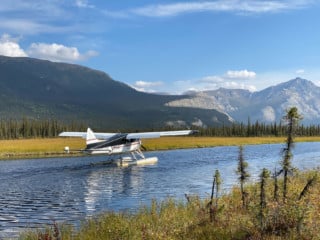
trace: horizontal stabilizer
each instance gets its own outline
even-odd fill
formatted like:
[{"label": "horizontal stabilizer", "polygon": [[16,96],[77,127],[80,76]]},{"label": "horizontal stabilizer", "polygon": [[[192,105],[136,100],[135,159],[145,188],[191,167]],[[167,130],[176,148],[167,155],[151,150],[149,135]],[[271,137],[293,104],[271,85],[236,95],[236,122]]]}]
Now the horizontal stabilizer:
[{"label": "horizontal stabilizer", "polygon": [[88,133],[85,132],[63,132],[58,135],[61,137],[79,137],[86,138],[86,134]]},{"label": "horizontal stabilizer", "polygon": [[[63,132],[58,135],[61,137],[81,137],[85,139],[87,138],[87,132]],[[95,133],[93,134],[97,137],[95,138],[102,139],[108,139],[113,136],[117,134],[118,133]]]}]

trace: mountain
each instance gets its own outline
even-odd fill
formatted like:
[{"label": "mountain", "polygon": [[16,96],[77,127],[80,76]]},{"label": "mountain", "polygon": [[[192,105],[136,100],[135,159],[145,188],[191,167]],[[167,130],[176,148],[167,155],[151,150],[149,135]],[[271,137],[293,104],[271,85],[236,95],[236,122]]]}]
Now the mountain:
[{"label": "mountain", "polygon": [[146,129],[173,126],[189,127],[193,125],[214,126],[231,123],[228,116],[214,109],[207,109],[187,107],[171,107],[164,105],[168,102],[175,101],[182,98],[186,98],[190,96],[169,96],[143,93],[139,92],[125,84],[114,80],[104,72],[99,71],[73,64],[59,63],[29,58],[20,58],[0,56],[0,118],[9,118],[20,119],[24,117],[35,119],[47,119],[52,118],[64,121],[79,121],[94,128],[101,128],[114,130],[121,129]]},{"label": "mountain", "polygon": [[279,122],[285,114],[286,110],[291,107],[295,106],[303,116],[302,124],[320,124],[320,88],[308,80],[297,78],[275,86],[269,87],[261,91],[255,92],[250,92],[246,90],[236,89],[225,89],[221,88],[217,90],[200,92],[194,94],[184,99],[178,99],[167,103],[168,106],[181,107],[181,106],[208,109],[215,109],[225,113],[237,121],[246,123],[249,118],[251,122],[259,121],[262,122]]}]

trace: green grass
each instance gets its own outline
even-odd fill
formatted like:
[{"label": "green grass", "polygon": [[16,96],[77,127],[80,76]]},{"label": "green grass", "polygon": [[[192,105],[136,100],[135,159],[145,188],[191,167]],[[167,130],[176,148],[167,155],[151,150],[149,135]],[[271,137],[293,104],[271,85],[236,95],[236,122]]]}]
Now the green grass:
[{"label": "green grass", "polygon": [[[81,240],[134,239],[236,239],[274,239],[320,239],[320,185],[318,180],[302,200],[297,200],[308,179],[316,174],[316,170],[305,173],[296,173],[295,177],[290,177],[290,187],[287,203],[273,201],[273,183],[269,178],[267,196],[267,206],[264,212],[264,225],[261,226],[259,218],[259,187],[257,183],[245,187],[248,193],[248,207],[243,209],[239,187],[235,187],[230,193],[219,198],[219,205],[215,212],[215,220],[211,222],[207,205],[209,200],[201,200],[197,197],[190,197],[189,201],[169,199],[161,202],[153,201],[150,207],[141,207],[136,213],[116,212],[105,213],[85,221],[79,229],[73,229],[69,226],[63,224],[58,227],[53,225],[45,230],[30,231],[23,234],[20,239],[38,240],[47,239]],[[55,234],[59,229],[59,235]]]},{"label": "green grass", "polygon": [[[180,200],[170,199],[160,202],[154,200],[149,207],[140,207],[135,213],[123,212],[106,212],[85,221],[78,230],[67,224],[53,224],[44,230],[32,230],[21,234],[20,239],[55,240],[61,239],[68,240],[131,239],[239,239],[263,239],[267,240],[282,239],[320,239],[320,182],[318,178],[303,198],[299,200],[300,195],[309,179],[318,174],[317,170],[304,173],[296,172],[289,180],[288,196],[286,201],[274,201],[273,196],[273,179],[268,179],[266,196],[267,202],[266,207],[261,213],[259,200],[260,196],[259,184],[252,184],[245,187],[247,193],[247,207],[243,209],[239,187],[235,186],[230,193],[219,197],[219,208],[213,208],[214,221],[211,221],[208,205],[209,200],[190,196],[188,202],[184,199]],[[167,137],[169,138],[151,139],[145,142],[145,147],[150,150],[197,147],[206,147],[228,145],[240,145],[270,143],[283,143],[285,138],[219,138],[197,137]],[[73,147],[83,147],[84,142],[77,139],[32,139],[12,141],[16,145],[13,151],[20,152],[19,144],[29,150],[28,146],[35,151],[48,151],[49,147],[51,151],[56,151],[66,145]],[[296,138],[294,142],[303,141],[320,141],[320,138]],[[10,143],[6,150],[10,151]],[[279,184],[281,189],[281,178]]]}]

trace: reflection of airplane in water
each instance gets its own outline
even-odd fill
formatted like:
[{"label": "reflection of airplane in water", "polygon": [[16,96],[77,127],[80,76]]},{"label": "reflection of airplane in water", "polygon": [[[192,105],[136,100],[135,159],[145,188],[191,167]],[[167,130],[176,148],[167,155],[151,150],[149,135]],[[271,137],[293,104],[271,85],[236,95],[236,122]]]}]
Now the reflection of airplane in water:
[{"label": "reflection of airplane in water", "polygon": [[[128,154],[132,155],[126,157],[122,156],[118,159],[113,161],[120,166],[124,166],[142,164],[151,164],[157,162],[157,157],[146,158],[140,150],[142,138],[158,138],[162,136],[169,136],[190,135],[196,131],[190,130],[168,131],[151,132],[131,133],[94,133],[89,127],[86,132],[63,132],[59,134],[59,136],[66,137],[81,137],[86,139],[86,148],[81,151],[90,154],[101,154],[112,155],[119,154],[121,155]],[[69,151],[68,146],[65,150]]]},{"label": "reflection of airplane in water", "polygon": [[116,210],[122,210],[133,209],[142,204],[142,203],[147,204],[152,199],[153,194],[141,197],[141,194],[144,190],[147,181],[150,183],[148,176],[143,168],[136,167],[130,168],[107,168],[98,166],[91,171],[87,172],[85,179],[82,183],[84,187],[82,191],[86,210],[86,214],[90,217],[99,212],[107,210],[105,209]]}]

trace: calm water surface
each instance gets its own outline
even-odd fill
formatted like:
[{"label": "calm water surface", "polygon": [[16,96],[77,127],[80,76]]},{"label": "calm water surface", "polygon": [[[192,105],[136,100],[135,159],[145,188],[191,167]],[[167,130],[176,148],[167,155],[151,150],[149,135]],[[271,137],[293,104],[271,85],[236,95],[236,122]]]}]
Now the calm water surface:
[{"label": "calm water surface", "polygon": [[[237,183],[237,177],[235,173],[237,167],[238,147],[217,147],[211,148],[150,152],[144,154],[148,156],[157,156],[159,160],[158,164],[146,166],[134,166],[126,168],[122,168],[101,164],[105,160],[105,156],[91,157],[65,158],[35,159],[6,161],[0,161],[0,239],[10,237],[16,237],[18,232],[26,228],[39,227],[54,221],[61,222],[66,222],[77,225],[83,220],[95,214],[110,210],[126,210],[133,211],[142,205],[150,204],[152,199],[163,199],[170,196],[179,199],[184,199],[184,194],[196,194],[202,197],[208,197],[210,193],[213,174],[216,169],[220,171],[223,181],[223,188],[226,192],[233,185]],[[253,145],[244,147],[244,157],[248,163],[252,181],[256,180],[263,167],[272,170],[280,165],[282,144],[272,144],[270,145]],[[297,143],[294,150],[293,165],[302,170],[320,167],[320,143]]]}]

